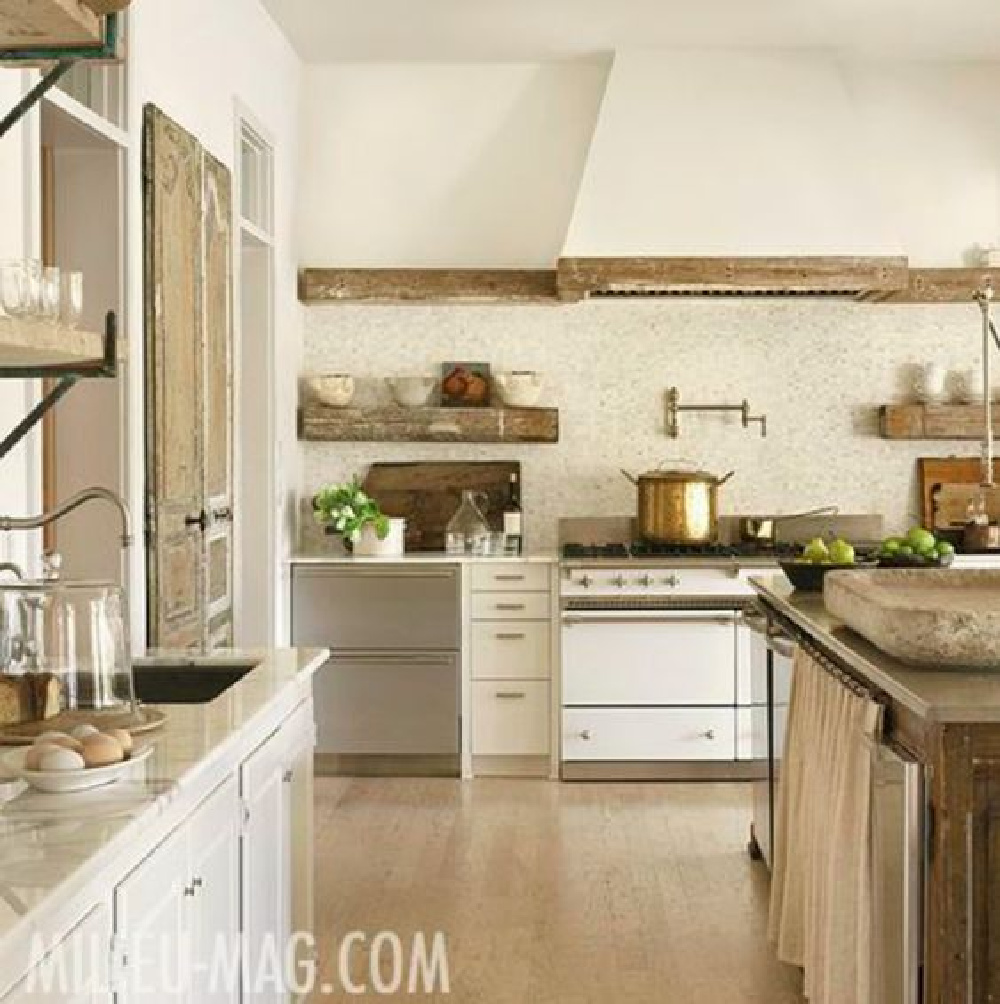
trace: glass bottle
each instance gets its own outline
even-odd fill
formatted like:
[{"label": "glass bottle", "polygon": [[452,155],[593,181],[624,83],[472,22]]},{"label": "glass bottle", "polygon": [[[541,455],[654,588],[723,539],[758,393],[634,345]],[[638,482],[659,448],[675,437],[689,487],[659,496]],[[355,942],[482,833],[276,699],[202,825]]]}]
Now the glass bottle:
[{"label": "glass bottle", "polygon": [[480,498],[485,505],[486,497],[484,493],[464,489],[460,506],[447,525],[445,539],[447,553],[456,555],[463,554],[483,555],[487,553],[490,539],[490,528],[477,502]]}]

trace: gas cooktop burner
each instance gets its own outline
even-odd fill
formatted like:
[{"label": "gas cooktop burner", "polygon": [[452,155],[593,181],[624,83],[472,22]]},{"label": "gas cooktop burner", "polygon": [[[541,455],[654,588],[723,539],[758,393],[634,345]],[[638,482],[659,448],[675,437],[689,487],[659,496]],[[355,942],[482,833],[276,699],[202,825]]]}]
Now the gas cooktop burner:
[{"label": "gas cooktop burner", "polygon": [[654,558],[691,557],[721,558],[767,556],[784,557],[793,555],[798,552],[794,545],[788,544],[765,545],[756,543],[748,543],[733,545],[717,543],[693,544],[660,543],[640,540],[627,543],[594,543],[587,545],[571,542],[563,545],[563,559],[568,560],[621,560]]}]

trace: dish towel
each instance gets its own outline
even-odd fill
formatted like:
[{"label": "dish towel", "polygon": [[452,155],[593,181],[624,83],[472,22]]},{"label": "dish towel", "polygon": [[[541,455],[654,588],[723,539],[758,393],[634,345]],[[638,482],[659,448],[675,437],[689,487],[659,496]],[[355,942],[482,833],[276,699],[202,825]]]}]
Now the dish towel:
[{"label": "dish towel", "polygon": [[878,702],[851,691],[801,648],[796,652],[778,806],[768,934],[781,960],[804,969],[804,994],[814,1004],[873,1004],[872,888],[871,867],[873,748],[881,735],[883,708]]}]

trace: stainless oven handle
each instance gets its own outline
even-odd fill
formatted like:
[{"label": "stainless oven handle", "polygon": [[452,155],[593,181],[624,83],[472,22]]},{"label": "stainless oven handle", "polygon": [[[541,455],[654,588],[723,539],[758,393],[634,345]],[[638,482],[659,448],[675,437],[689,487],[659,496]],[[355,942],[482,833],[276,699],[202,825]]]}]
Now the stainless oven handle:
[{"label": "stainless oven handle", "polygon": [[329,658],[329,663],[336,665],[395,665],[450,666],[456,663],[457,659],[456,655],[450,652],[433,653],[429,652],[388,651],[382,652],[362,651],[356,652],[342,650],[333,652]]},{"label": "stainless oven handle", "polygon": [[706,623],[732,627],[735,622],[735,612],[727,615],[703,611],[681,610],[654,610],[652,611],[629,611],[617,612],[613,611],[587,612],[580,611],[564,612],[562,618],[563,624],[568,627],[585,624],[676,623],[680,622],[691,623]]},{"label": "stainless oven handle", "polygon": [[380,564],[357,564],[335,569],[302,567],[298,573],[301,577],[326,579],[335,578],[361,578],[424,579],[456,579],[459,570],[451,564],[440,567],[412,567],[395,564],[384,566]]}]

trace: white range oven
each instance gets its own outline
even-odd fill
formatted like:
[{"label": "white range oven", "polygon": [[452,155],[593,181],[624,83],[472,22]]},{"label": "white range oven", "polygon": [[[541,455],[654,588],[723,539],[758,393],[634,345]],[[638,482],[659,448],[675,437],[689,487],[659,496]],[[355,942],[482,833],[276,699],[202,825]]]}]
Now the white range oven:
[{"label": "white range oven", "polygon": [[749,636],[743,614],[754,607],[754,594],[748,576],[762,569],[743,567],[733,556],[700,556],[634,560],[612,566],[600,561],[568,561],[563,564],[561,584],[562,710],[562,776],[566,779],[671,779],[744,778],[754,776]]}]

